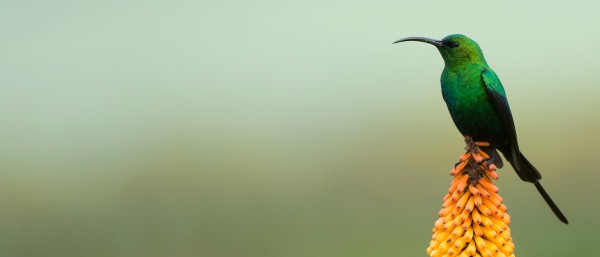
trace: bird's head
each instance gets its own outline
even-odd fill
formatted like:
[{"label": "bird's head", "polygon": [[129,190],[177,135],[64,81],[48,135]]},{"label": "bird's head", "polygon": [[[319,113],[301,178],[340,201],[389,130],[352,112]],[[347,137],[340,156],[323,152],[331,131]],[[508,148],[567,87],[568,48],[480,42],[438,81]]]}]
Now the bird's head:
[{"label": "bird's head", "polygon": [[445,37],[441,40],[437,40],[420,37],[408,37],[395,41],[394,43],[409,41],[415,41],[424,42],[436,46],[443,58],[447,66],[458,66],[466,64],[477,63],[486,64],[483,54],[478,44],[467,36],[459,34],[454,34]]}]

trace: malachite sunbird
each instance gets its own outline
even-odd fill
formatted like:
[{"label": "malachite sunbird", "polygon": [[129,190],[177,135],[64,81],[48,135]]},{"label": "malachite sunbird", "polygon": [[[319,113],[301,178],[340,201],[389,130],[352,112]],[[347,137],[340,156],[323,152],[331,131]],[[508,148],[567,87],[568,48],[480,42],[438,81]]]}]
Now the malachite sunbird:
[{"label": "malachite sunbird", "polygon": [[485,150],[490,152],[491,162],[497,163],[498,169],[503,165],[500,156],[496,153],[496,149],[500,151],[512,166],[521,180],[534,184],[537,189],[559,220],[568,225],[568,221],[540,183],[541,175],[537,169],[531,164],[519,150],[515,126],[504,88],[496,74],[488,65],[478,44],[467,36],[455,34],[439,40],[420,37],[408,37],[393,42],[417,41],[427,43],[436,47],[443,57],[445,66],[441,76],[441,82],[442,94],[454,123],[463,136],[470,136],[476,141],[483,141],[492,143],[491,148]]}]

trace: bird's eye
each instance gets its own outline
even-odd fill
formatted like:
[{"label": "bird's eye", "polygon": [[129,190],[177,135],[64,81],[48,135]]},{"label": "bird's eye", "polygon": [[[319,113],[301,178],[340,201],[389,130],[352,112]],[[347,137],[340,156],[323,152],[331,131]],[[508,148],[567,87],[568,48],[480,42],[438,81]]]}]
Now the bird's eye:
[{"label": "bird's eye", "polygon": [[446,41],[442,43],[447,47],[451,48],[455,48],[459,46],[460,44],[458,42],[454,41]]}]

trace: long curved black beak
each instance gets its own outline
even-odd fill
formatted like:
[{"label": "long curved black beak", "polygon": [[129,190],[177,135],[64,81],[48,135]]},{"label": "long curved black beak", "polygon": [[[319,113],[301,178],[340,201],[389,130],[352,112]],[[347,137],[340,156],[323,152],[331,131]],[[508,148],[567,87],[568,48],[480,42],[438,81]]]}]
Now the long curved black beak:
[{"label": "long curved black beak", "polygon": [[415,41],[424,42],[439,47],[443,46],[443,45],[442,41],[432,39],[421,37],[406,37],[408,38],[403,38],[394,42],[394,44],[396,43],[408,41]]}]

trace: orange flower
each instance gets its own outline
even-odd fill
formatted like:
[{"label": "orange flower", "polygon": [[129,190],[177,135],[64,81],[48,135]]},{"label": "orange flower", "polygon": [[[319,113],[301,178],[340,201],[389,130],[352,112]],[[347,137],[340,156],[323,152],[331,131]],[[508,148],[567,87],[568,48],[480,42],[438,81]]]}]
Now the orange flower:
[{"label": "orange flower", "polygon": [[495,257],[513,257],[514,246],[509,227],[510,217],[506,212],[506,206],[502,203],[502,199],[498,194],[498,189],[492,181],[497,179],[496,166],[487,162],[489,156],[478,147],[490,146],[485,142],[473,142],[471,138],[466,138],[467,146],[467,152],[461,156],[460,160],[450,172],[454,177],[447,195],[443,199],[443,206],[439,213],[439,218],[434,225],[432,239],[426,252],[432,257],[470,256]]}]

